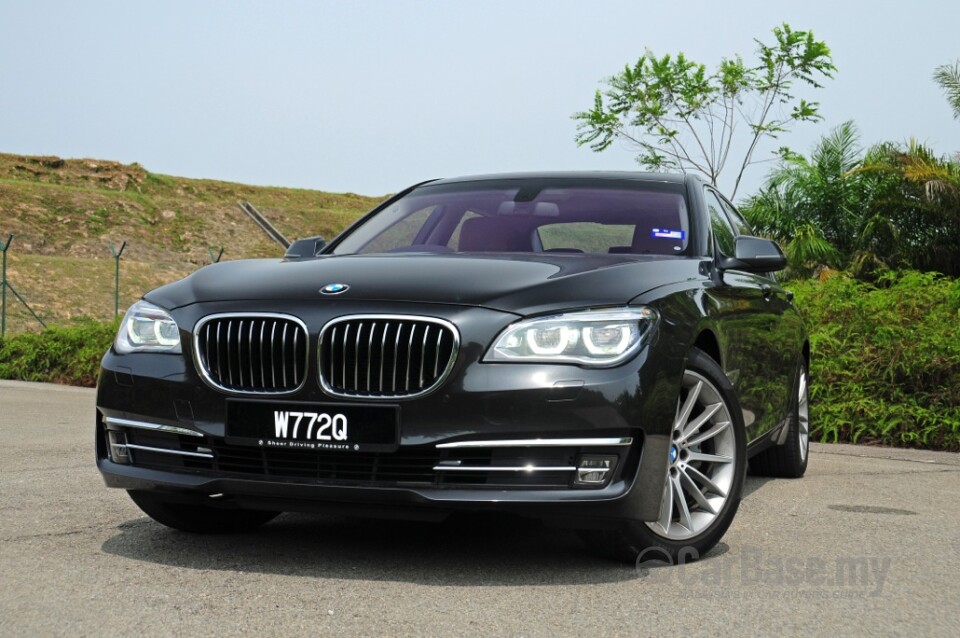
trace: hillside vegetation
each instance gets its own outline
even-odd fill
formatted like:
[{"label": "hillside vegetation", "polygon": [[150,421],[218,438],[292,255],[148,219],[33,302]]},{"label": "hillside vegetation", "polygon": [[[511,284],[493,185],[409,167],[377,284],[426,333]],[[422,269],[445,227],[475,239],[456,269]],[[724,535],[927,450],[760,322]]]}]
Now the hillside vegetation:
[{"label": "hillside vegetation", "polygon": [[[225,248],[223,259],[280,256],[283,252],[238,207],[240,201],[252,202],[288,239],[319,234],[329,238],[383,199],[350,194],[337,194],[301,189],[254,186],[212,180],[192,179],[155,174],[136,164],[126,165],[111,161],[0,154],[0,242],[12,234],[16,235],[8,255],[8,280],[49,325],[73,324],[85,317],[109,321],[113,313],[113,261],[108,243],[128,242],[121,263],[121,308],[126,307],[147,290],[183,276],[210,261],[209,249]],[[8,334],[40,329],[23,307],[8,296]]]}]

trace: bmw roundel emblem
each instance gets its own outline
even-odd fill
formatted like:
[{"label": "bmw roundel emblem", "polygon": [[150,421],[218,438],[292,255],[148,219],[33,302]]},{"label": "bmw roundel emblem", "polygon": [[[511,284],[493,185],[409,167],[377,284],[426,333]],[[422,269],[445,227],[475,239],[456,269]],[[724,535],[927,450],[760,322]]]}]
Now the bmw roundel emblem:
[{"label": "bmw roundel emblem", "polygon": [[348,285],[341,283],[332,283],[323,287],[320,291],[322,294],[333,295],[342,293],[349,289]]}]

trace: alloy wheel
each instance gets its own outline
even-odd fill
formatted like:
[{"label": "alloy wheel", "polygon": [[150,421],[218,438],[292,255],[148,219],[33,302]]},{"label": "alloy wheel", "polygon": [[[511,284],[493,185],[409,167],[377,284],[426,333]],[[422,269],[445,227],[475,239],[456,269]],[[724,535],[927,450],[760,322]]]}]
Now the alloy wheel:
[{"label": "alloy wheel", "polygon": [[684,374],[681,394],[672,432],[668,469],[662,495],[659,520],[646,523],[656,535],[672,540],[685,540],[700,534],[716,521],[727,501],[734,483],[737,460],[736,436],[730,412],[717,387],[707,377],[688,369]]}]

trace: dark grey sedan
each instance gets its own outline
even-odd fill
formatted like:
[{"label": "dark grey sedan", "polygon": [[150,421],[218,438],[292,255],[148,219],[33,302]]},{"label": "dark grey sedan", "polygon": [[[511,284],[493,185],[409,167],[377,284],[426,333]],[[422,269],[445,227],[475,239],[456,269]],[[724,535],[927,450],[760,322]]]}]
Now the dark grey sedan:
[{"label": "dark grey sedan", "polygon": [[334,511],[381,517],[440,519],[457,510],[505,510],[574,527],[596,549],[631,559],[650,547],[670,556],[703,554],[724,535],[738,508],[746,467],[768,475],[800,477],[807,466],[809,345],[803,321],[773,273],[786,264],[776,243],[751,236],[748,224],[717,191],[693,176],[633,173],[543,173],[444,179],[416,185],[383,203],[327,244],[318,237],[295,242],[284,258],[217,263],[149,293],[127,312],[114,345],[103,359],[96,414],[96,461],[108,486],[125,489],[146,513],[164,525],[191,532],[227,532],[260,526],[285,510]]}]

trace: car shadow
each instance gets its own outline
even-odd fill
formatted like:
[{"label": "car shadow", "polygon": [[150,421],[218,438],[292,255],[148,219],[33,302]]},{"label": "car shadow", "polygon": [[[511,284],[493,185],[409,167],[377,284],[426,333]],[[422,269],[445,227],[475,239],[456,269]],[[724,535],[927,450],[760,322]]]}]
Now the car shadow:
[{"label": "car shadow", "polygon": [[742,491],[741,499],[745,499],[760,489],[769,482],[777,479],[752,475],[748,474],[745,479]]},{"label": "car shadow", "polygon": [[[118,525],[117,533],[102,544],[105,553],[129,559],[189,569],[237,571],[298,576],[415,583],[436,586],[500,586],[593,584],[632,581],[640,576],[633,565],[611,561],[587,552],[574,532],[545,526],[538,521],[505,515],[455,516],[442,523],[382,521],[292,513],[286,513],[254,533],[231,535],[194,535],[171,530],[143,517]],[[726,553],[723,543],[703,559]]]}]

